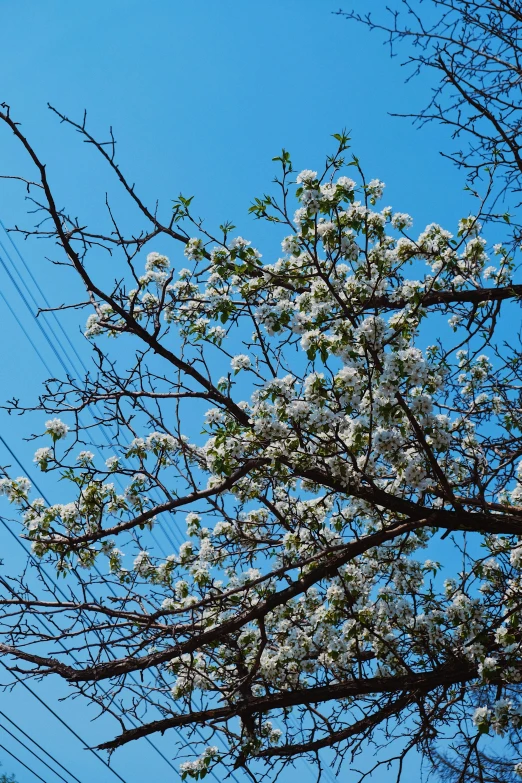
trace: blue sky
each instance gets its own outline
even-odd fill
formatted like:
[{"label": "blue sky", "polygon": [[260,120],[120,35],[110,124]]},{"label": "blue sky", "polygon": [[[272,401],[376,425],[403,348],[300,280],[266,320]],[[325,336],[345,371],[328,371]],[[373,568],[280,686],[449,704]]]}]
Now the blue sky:
[{"label": "blue sky", "polygon": [[[92,151],[47,111],[47,101],[77,120],[87,108],[92,130],[104,137],[112,124],[117,138],[119,162],[149,204],[157,200],[166,212],[179,192],[196,196],[197,211],[214,227],[228,218],[265,253],[278,252],[264,226],[247,215],[250,200],[268,189],[275,171],[271,159],[283,146],[290,150],[296,168],[317,168],[333,145],[330,135],[344,128],[351,130],[353,148],[369,177],[379,177],[387,183],[387,203],[412,214],[418,231],[434,220],[453,230],[458,218],[473,208],[460,175],[437,152],[449,144],[442,128],[413,129],[408,121],[389,117],[389,111],[410,111],[424,102],[430,86],[423,78],[406,85],[398,58],[391,62],[379,39],[331,14],[338,6],[331,0],[266,0],[263,4],[241,0],[148,0],[91,0],[87,3],[58,0],[0,0],[0,101],[6,101],[45,162],[59,202],[91,226],[101,219],[105,190],[126,220],[133,221],[116,187]],[[30,403],[48,374],[27,335],[54,374],[60,372],[58,361],[8,276],[9,260],[0,247],[6,268],[0,266],[0,290],[26,329],[26,336],[4,301],[0,299],[1,347],[0,402],[15,395]],[[116,781],[23,687],[2,696],[2,709],[83,781]],[[77,290],[71,277],[45,261],[53,247],[14,238],[44,295],[54,304],[72,300]],[[113,725],[89,722],[95,714],[80,702],[58,702],[66,689],[50,680],[30,686],[90,743],[113,733]],[[144,743],[132,745],[114,758],[115,768],[128,783],[140,783],[153,777],[174,781],[180,778]],[[21,187],[0,182],[0,219],[7,225],[32,225]],[[8,417],[0,410],[0,434],[24,463],[30,464],[35,447],[22,441],[35,421]],[[0,127],[0,173],[29,173],[27,162],[6,131]],[[24,752],[2,730],[0,742],[49,781],[59,780]],[[22,564],[21,550],[2,528],[2,554],[7,571]],[[78,352],[86,359],[88,353],[77,316],[69,314],[63,323]],[[20,783],[37,779],[0,749],[5,771],[15,772]],[[39,304],[41,298],[2,231],[0,238]],[[14,463],[0,443],[0,464]],[[156,740],[169,759],[169,739]],[[372,779],[380,783],[390,774],[383,770]]]}]

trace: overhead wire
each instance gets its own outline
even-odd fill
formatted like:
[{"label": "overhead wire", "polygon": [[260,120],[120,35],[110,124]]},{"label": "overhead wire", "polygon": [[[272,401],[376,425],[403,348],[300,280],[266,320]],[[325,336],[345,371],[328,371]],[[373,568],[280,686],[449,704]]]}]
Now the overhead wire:
[{"label": "overhead wire", "polygon": [[0,715],[13,726],[31,742],[43,752],[72,778],[78,783],[81,783],[78,777],[53,756],[23,729],[0,709]]},{"label": "overhead wire", "polygon": [[[0,290],[0,295],[19,326],[26,337],[39,357],[50,376],[52,372],[21,322],[21,321],[17,314],[11,306],[4,294]],[[29,303],[12,275],[6,265],[1,255],[0,256],[0,264],[8,275],[27,308],[34,317],[34,314]],[[64,372],[68,373],[68,369],[57,351],[55,346],[49,337],[39,321],[35,318],[38,326],[59,362]],[[154,744],[149,738],[146,738],[147,742],[161,757],[175,772],[177,772],[176,768],[159,749]],[[13,451],[2,436],[0,434],[0,440],[6,449],[26,474],[29,474],[25,470]],[[23,258],[13,243],[12,243],[15,248],[25,267],[29,272],[29,269]],[[55,342],[63,348],[54,331],[51,329]],[[12,262],[2,242],[0,240],[0,246]],[[33,299],[34,304],[37,308],[39,306],[27,287],[29,293]],[[5,227],[0,219],[0,223],[5,232]],[[40,293],[44,296],[42,292],[38,285]],[[73,349],[78,357],[75,347],[73,348]],[[20,540],[15,536],[16,540]],[[129,722],[133,722],[131,718]],[[67,337],[68,340],[70,344],[69,338]],[[34,481],[32,482],[37,486]],[[41,493],[44,498],[46,497]],[[70,357],[66,357],[70,360]],[[83,365],[79,356],[80,361]]]},{"label": "overhead wire", "polygon": [[[30,343],[40,359],[47,372],[52,376],[52,372],[47,363],[36,346],[34,342],[22,323],[21,320],[3,292],[0,290],[0,296],[18,325],[27,339]],[[160,528],[169,542],[169,544],[176,548],[164,526],[160,526]],[[153,539],[161,550],[163,550],[153,531],[151,529],[150,534]],[[109,437],[102,426],[102,431],[108,444],[112,445]],[[6,266],[0,253],[0,265],[6,270]],[[35,319],[41,331],[46,334],[45,330],[37,319]],[[70,372],[62,361],[61,365],[65,373]],[[24,298],[24,302],[32,314],[31,307]],[[56,353],[55,345],[53,343],[53,351]],[[73,365],[73,370],[77,372],[74,367]],[[0,247],[3,247],[1,241]],[[80,422],[81,424],[81,417],[79,417]],[[60,344],[58,340],[55,341]]]},{"label": "overhead wire", "polygon": [[[49,367],[34,344],[30,336],[16,313],[3,293],[4,292],[0,292],[0,296],[6,305],[24,334],[31,344],[40,358],[49,375],[53,375]],[[76,732],[53,711],[46,705],[45,705],[65,727],[79,739],[85,747],[89,749],[104,765],[124,783],[124,779],[109,765],[103,757],[87,745]],[[31,307],[26,298],[7,267],[0,255],[0,263],[9,277],[27,308],[32,313]],[[41,328],[42,333],[65,372],[68,371],[61,359],[55,347],[43,328]],[[0,440],[9,453],[23,469],[22,465],[4,438],[0,434]],[[28,685],[15,675],[16,679],[20,681],[39,701],[42,701]],[[15,539],[25,550],[25,546],[19,538],[13,534]],[[11,532],[2,517],[1,522]],[[0,661],[4,667],[8,669],[3,661]]]},{"label": "overhead wire", "polygon": [[[8,671],[10,675],[14,676],[16,680],[40,702],[63,726],[81,742],[84,748],[92,752],[110,771],[114,775],[123,783],[127,783],[123,777],[112,767],[108,763],[105,759],[86,743],[78,733],[66,722],[42,699],[38,695],[16,672],[12,671],[2,659],[0,659],[0,664]],[[4,521],[1,517],[0,521]]]},{"label": "overhead wire", "polygon": [[[64,593],[54,581],[37,562],[33,555],[29,553],[30,560],[37,568],[39,573],[44,572],[46,577],[51,581],[57,591],[61,594],[62,598],[66,598]],[[162,752],[152,741],[149,737],[144,737],[145,740],[177,774],[179,774],[176,768]],[[0,517],[0,522],[7,530],[14,539],[23,546],[23,544],[13,531],[9,527],[3,517]],[[100,755],[84,742],[85,747],[90,750],[112,771],[114,770]],[[78,658],[66,648],[64,644],[59,640],[58,642],[64,651],[70,654],[75,663],[79,663]],[[38,617],[39,622],[47,633],[51,635],[51,632],[44,620],[40,617]],[[135,720],[132,716],[126,715],[129,722],[135,727],[139,726],[139,722]],[[100,690],[107,695],[107,690],[100,685]],[[86,591],[93,597],[89,590]],[[52,594],[56,597],[54,590]],[[24,551],[27,551],[24,546]]]},{"label": "overhead wire", "polygon": [[44,783],[48,783],[37,773],[29,766],[14,755],[11,751],[7,749],[4,745],[0,744],[0,748],[13,758],[20,764],[24,767],[33,775],[38,779]]},{"label": "overhead wire", "polygon": [[[34,751],[30,748],[21,740],[9,729],[4,725],[0,725],[0,729],[4,731],[10,736],[32,755],[41,763],[45,766],[54,774],[58,777],[65,783],[70,783],[70,780],[68,780],[62,775],[54,769],[43,759]],[[77,778],[74,779],[78,780]]]},{"label": "overhead wire", "polygon": [[[34,319],[39,330],[55,355],[64,371],[68,376],[69,370],[57,351],[56,345],[58,345],[74,373],[79,376],[78,370],[63,344],[50,323],[46,322],[53,339],[51,340],[38,317],[33,311],[30,305],[0,254],[0,264],[7,274],[29,312]],[[78,360],[83,371],[87,375],[88,369],[52,307],[27,263],[0,218],[0,224],[42,299],[58,328],[67,341]],[[5,246],[0,239],[0,247],[26,291],[38,313],[41,309],[37,301]],[[4,297],[2,297],[28,340],[32,343],[31,339],[17,315]],[[166,538],[170,546],[176,547],[167,528],[161,524],[160,529]],[[112,442],[105,429],[105,425],[101,425],[101,430],[108,445],[113,446]],[[160,546],[152,531],[151,535],[159,547]],[[44,362],[47,371],[52,375],[52,373]],[[181,539],[178,543],[182,543]]]}]

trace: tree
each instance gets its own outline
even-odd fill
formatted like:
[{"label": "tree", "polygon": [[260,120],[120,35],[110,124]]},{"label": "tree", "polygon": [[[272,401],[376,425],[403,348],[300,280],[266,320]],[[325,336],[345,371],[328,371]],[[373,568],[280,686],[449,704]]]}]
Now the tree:
[{"label": "tree", "polygon": [[[396,761],[400,779],[404,759],[413,748],[436,766],[443,754],[459,780],[487,780],[489,761],[501,746],[504,781],[521,773],[522,452],[520,394],[522,369],[516,257],[498,241],[491,250],[481,232],[482,200],[452,233],[435,224],[413,236],[410,215],[378,206],[385,184],[366,177],[342,132],[322,171],[294,171],[288,151],[278,156],[277,193],[255,199],[250,211],[280,235],[283,257],[268,261],[227,223],[215,235],[193,214],[192,199],[180,195],[166,220],[146,205],[122,173],[114,157],[114,146],[97,140],[86,125],[59,115],[100,153],[141,215],[145,228],[126,235],[109,203],[110,228],[91,228],[57,207],[47,169],[5,105],[0,118],[23,146],[36,168],[37,179],[22,179],[43,219],[36,228],[16,230],[57,241],[60,263],[70,267],[85,286],[86,300],[68,305],[89,311],[85,335],[92,342],[93,370],[84,378],[49,379],[36,406],[12,400],[11,412],[39,411],[46,426],[34,460],[41,470],[59,477],[60,504],[35,498],[27,478],[5,475],[1,490],[18,508],[35,556],[54,565],[69,587],[67,596],[28,576],[2,581],[2,650],[12,670],[36,677],[57,675],[120,722],[121,732],[99,746],[111,750],[138,738],[177,729],[193,747],[196,727],[205,736],[199,757],[183,763],[183,777],[202,777],[218,761],[270,776],[302,755],[322,768],[321,749],[334,748],[336,763],[358,769],[361,748],[376,748],[376,766]],[[153,551],[147,528],[163,526],[174,532],[174,514],[186,513],[187,539],[166,559]],[[105,286],[92,261],[104,250],[109,254],[114,282]],[[175,262],[152,249],[170,241]]]},{"label": "tree", "polygon": [[[409,115],[419,126],[432,120],[449,127],[453,138],[463,142],[463,146],[447,156],[466,172],[471,183],[495,170],[497,177],[496,199],[515,195],[517,208],[522,179],[521,135],[522,125],[522,72],[521,68],[522,6],[519,0],[400,0],[386,7],[381,14],[360,13],[356,8],[338,13],[384,35],[393,57],[401,50],[407,50],[405,65],[409,66],[409,78],[420,73],[432,74],[434,86],[426,106]],[[516,224],[515,240],[520,243],[521,231]]]}]

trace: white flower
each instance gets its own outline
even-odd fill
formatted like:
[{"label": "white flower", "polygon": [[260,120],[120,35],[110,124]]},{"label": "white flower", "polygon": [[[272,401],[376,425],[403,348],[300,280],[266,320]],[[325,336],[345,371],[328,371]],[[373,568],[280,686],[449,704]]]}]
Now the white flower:
[{"label": "white flower", "polygon": [[67,425],[58,418],[48,420],[45,424],[47,433],[50,434],[54,441],[64,438],[69,430],[69,426]]},{"label": "white flower", "polygon": [[431,396],[427,394],[419,394],[413,398],[411,405],[411,409],[416,413],[425,415],[430,414],[433,408],[433,404]]},{"label": "white flower", "polygon": [[180,545],[179,551],[179,555],[181,562],[185,561],[192,556],[193,550],[193,545],[191,541],[186,541]]},{"label": "white flower", "polygon": [[316,171],[306,169],[301,171],[296,180],[298,184],[310,185],[310,184],[317,179],[317,171]]},{"label": "white flower", "polygon": [[298,239],[294,234],[283,239],[281,245],[283,252],[288,253],[291,255],[298,256],[300,249]]},{"label": "white flower", "polygon": [[80,465],[85,466],[89,465],[94,459],[94,454],[91,452],[86,450],[79,453],[76,460]]},{"label": "white flower", "polygon": [[188,532],[189,535],[195,535],[201,526],[201,518],[197,513],[191,512],[186,516],[186,520]]},{"label": "white flower", "polygon": [[489,727],[491,721],[492,711],[486,707],[480,707],[476,709],[472,719],[474,724],[480,729],[487,730]]},{"label": "white flower", "polygon": [[41,469],[45,471],[47,467],[49,461],[52,457],[53,453],[51,448],[47,447],[37,449],[35,453],[33,460]]},{"label": "white flower", "polygon": [[203,242],[200,238],[191,238],[187,243],[184,250],[184,254],[188,259],[192,260],[197,261],[203,258],[205,253]]},{"label": "white flower", "polygon": [[478,669],[478,673],[483,679],[487,680],[491,674],[495,671],[498,665],[497,659],[490,657],[486,657],[483,662],[479,664]]},{"label": "white flower", "polygon": [[356,184],[351,178],[344,176],[340,176],[337,181],[337,186],[341,188],[346,191],[350,191],[351,192],[355,190]]},{"label": "white flower", "polygon": [[295,211],[293,221],[298,225],[307,219],[308,215],[307,209],[303,207],[302,207],[300,208],[299,208]]},{"label": "white flower", "polygon": [[145,267],[146,271],[151,271],[158,270],[163,271],[169,268],[169,258],[156,252],[152,252],[147,255]]},{"label": "white flower", "polygon": [[244,249],[248,247],[251,243],[251,242],[239,236],[231,240],[229,247],[233,249]]},{"label": "white flower", "polygon": [[379,200],[382,196],[384,191],[385,186],[384,182],[377,179],[372,179],[366,186],[366,190],[369,196],[371,201]]},{"label": "white flower", "polygon": [[233,357],[231,361],[231,366],[235,373],[239,372],[240,370],[247,369],[251,368],[251,361],[249,357],[245,354],[241,354]]},{"label": "white flower", "polygon": [[79,516],[80,516],[79,511],[75,503],[69,503],[61,506],[60,515],[65,525],[69,526],[78,520]]},{"label": "white flower", "polygon": [[462,320],[463,316],[457,314],[453,314],[448,320],[448,324],[455,330],[458,325]]},{"label": "white flower", "polygon": [[174,589],[176,600],[179,602],[188,596],[189,591],[189,587],[188,583],[184,580],[180,580],[175,584]]},{"label": "white flower", "polygon": [[218,408],[213,408],[208,410],[205,414],[205,422],[208,424],[213,424],[221,422],[223,418],[223,412]]},{"label": "white flower", "polygon": [[[202,777],[205,775],[211,760],[218,755],[218,749],[215,745],[211,747],[207,747],[205,750],[196,760],[184,762],[180,764],[180,773],[196,778]],[[175,698],[178,692],[177,688],[173,688],[172,691]]]},{"label": "white flower", "polygon": [[19,477],[13,480],[8,478],[0,479],[0,495],[6,495],[10,502],[20,505],[26,500],[31,488],[31,482],[25,477]]},{"label": "white flower", "polygon": [[146,438],[145,446],[147,450],[156,452],[160,450],[168,452],[175,451],[178,447],[178,440],[169,434],[158,432],[153,432]]},{"label": "white flower", "polygon": [[522,568],[522,545],[519,545],[512,550],[510,554],[510,562],[513,567],[518,568]]},{"label": "white flower", "polygon": [[334,200],[336,192],[336,186],[332,183],[325,183],[320,186],[320,191],[323,202],[328,202]]},{"label": "white flower", "polygon": [[393,214],[391,221],[393,227],[399,230],[403,230],[409,228],[413,225],[413,220],[409,214],[403,213],[397,213]]},{"label": "white flower", "polygon": [[133,566],[135,570],[139,575],[143,576],[147,576],[152,568],[151,563],[148,551],[140,551],[134,561]]},{"label": "white flower", "polygon": [[490,265],[483,270],[483,278],[486,280],[491,278],[495,278],[495,275],[496,277],[498,271],[495,267]]}]

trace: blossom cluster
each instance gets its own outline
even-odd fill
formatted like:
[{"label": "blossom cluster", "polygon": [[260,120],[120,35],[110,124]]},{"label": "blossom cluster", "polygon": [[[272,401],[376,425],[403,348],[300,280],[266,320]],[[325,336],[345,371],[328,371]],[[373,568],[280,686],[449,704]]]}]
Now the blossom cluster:
[{"label": "blossom cluster", "polygon": [[[520,685],[522,544],[515,525],[522,505],[522,460],[513,432],[518,428],[516,366],[484,354],[475,334],[486,334],[487,309],[468,305],[463,295],[484,287],[487,281],[509,285],[514,264],[501,244],[494,247],[495,268],[476,216],[464,218],[454,234],[433,223],[413,237],[411,216],[378,206],[386,189],[379,179],[358,183],[333,167],[327,177],[307,168],[295,178],[296,211],[268,215],[283,230],[281,258],[267,262],[244,237],[187,237],[182,268],[176,274],[167,255],[148,253],[143,274],[110,302],[98,301],[85,329],[89,339],[147,330],[147,347],[170,360],[166,372],[150,371],[147,389],[133,379],[129,407],[121,414],[121,378],[107,384],[120,431],[106,460],[94,446],[68,456],[69,426],[56,417],[44,423],[52,444],[37,448],[33,461],[43,471],[56,470],[75,494],[60,504],[32,498],[28,479],[0,478],[0,493],[20,507],[25,531],[36,555],[54,557],[61,571],[92,567],[100,556],[107,558],[110,575],[140,600],[144,594],[155,608],[132,631],[141,646],[165,652],[191,628],[205,640],[196,649],[162,660],[163,694],[189,711],[197,699],[210,706],[223,699],[240,711],[240,700],[374,677],[389,678],[441,669],[451,660],[462,665],[484,698],[467,702],[469,719],[481,732],[501,735],[522,727],[521,702],[510,695],[491,703],[485,698],[493,685],[515,691]],[[446,579],[437,551],[440,530],[479,533],[485,556],[470,556],[465,545],[459,578]],[[162,513],[186,513],[186,534],[176,550],[162,557],[145,534]],[[259,723],[257,741],[247,725],[241,727],[242,754],[274,748],[283,732],[268,720]],[[181,766],[182,777],[203,777],[221,755],[214,745]],[[425,346],[433,311],[444,337],[455,343]],[[205,632],[230,627],[234,618],[247,619],[207,644]],[[145,536],[117,545],[117,537],[136,527]],[[267,216],[271,200],[256,201],[257,216]],[[278,604],[277,599],[291,585],[291,596]]]}]

